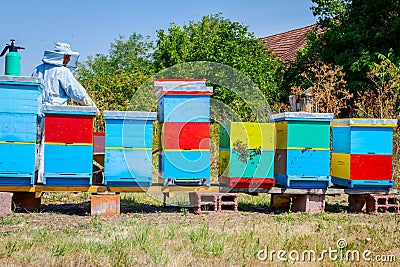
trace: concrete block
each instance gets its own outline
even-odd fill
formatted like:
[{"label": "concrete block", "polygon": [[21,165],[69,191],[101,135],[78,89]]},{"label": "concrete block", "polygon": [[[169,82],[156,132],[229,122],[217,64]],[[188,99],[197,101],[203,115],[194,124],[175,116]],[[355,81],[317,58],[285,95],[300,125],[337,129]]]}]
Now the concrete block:
[{"label": "concrete block", "polygon": [[4,192],[0,192],[0,217],[6,215],[10,214],[12,210],[11,211],[12,205],[12,198],[13,194],[11,193]]},{"label": "concrete block", "polygon": [[306,195],[293,195],[292,198],[292,203],[291,210],[294,212],[306,212],[310,213],[323,212],[325,208],[325,195],[315,195],[310,194]]},{"label": "concrete block", "polygon": [[201,214],[217,212],[218,210],[218,198],[217,193],[189,193],[190,202],[190,206],[196,214]]},{"label": "concrete block", "polygon": [[291,200],[291,196],[290,195],[278,194],[271,194],[271,198],[270,207],[273,208],[288,210],[290,209]]},{"label": "concrete block", "polygon": [[348,195],[348,207],[350,212],[359,212],[366,211],[366,200],[368,195],[364,195],[360,194],[362,195]]},{"label": "concrete block", "polygon": [[35,193],[23,192],[17,192],[13,194],[12,201],[13,209],[23,211],[33,212],[37,212],[40,211],[41,201],[41,197],[37,198],[35,197]]},{"label": "concrete block", "polygon": [[119,215],[120,213],[120,194],[92,194],[91,199],[91,215],[94,216],[98,215],[101,216],[110,216]]},{"label": "concrete block", "polygon": [[236,193],[220,193],[217,195],[218,199],[218,211],[221,212],[238,212],[238,194]]},{"label": "concrete block", "polygon": [[370,194],[366,199],[366,211],[370,213],[372,212],[375,213],[395,213],[399,214],[400,212],[400,195],[386,195]]}]

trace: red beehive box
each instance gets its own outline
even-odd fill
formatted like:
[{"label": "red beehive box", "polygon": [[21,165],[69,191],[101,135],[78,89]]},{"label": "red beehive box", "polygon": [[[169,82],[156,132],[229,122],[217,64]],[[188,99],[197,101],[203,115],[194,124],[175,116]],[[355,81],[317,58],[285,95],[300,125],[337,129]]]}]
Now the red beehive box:
[{"label": "red beehive box", "polygon": [[210,150],[210,124],[207,122],[166,122],[161,125],[161,136],[162,148],[165,149],[188,150],[195,149]]},{"label": "red beehive box", "polygon": [[392,155],[387,155],[355,154],[351,154],[350,157],[351,166],[350,167],[350,175],[352,180],[392,180]]},{"label": "red beehive box", "polygon": [[45,122],[44,126],[45,132],[45,142],[49,143],[93,143],[93,116],[71,115],[47,114],[45,117]]}]

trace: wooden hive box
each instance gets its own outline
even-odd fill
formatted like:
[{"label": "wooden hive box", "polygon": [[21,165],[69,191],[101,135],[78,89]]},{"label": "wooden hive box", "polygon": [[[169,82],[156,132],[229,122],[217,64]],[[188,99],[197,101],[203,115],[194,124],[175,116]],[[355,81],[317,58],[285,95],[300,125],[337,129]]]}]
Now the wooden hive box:
[{"label": "wooden hive box", "polygon": [[194,150],[198,149],[203,150],[210,150],[210,124],[207,122],[166,122],[160,125],[160,142],[162,150]]},{"label": "wooden hive box", "polygon": [[53,106],[43,105],[44,123],[43,127],[44,131],[44,162],[43,185],[50,186],[89,186],[92,182],[93,154],[93,120],[97,113],[96,108],[83,106]]},{"label": "wooden hive box", "polygon": [[155,79],[154,84],[158,101],[158,122],[160,124],[160,141],[162,150],[159,154],[159,181],[165,185],[199,185],[210,184],[210,145],[209,141],[210,133],[210,97],[213,91],[213,87],[207,87],[204,79]]},{"label": "wooden hive box", "polygon": [[290,112],[275,114],[271,116],[271,121],[275,122],[276,134],[277,138],[275,156],[275,172],[274,176],[278,185],[287,188],[327,188],[330,184],[330,123],[333,119],[333,114],[327,113]]},{"label": "wooden hive box", "polygon": [[156,113],[152,112],[130,111],[104,111],[103,116],[106,122],[105,147],[104,178],[104,184],[108,186],[138,186],[147,187],[152,185],[152,149],[153,127],[153,122],[156,118]]},{"label": "wooden hive box", "polygon": [[40,110],[42,103],[42,91],[44,86],[41,80],[36,78],[30,77],[0,76],[0,185],[15,185],[28,186],[34,184],[35,176],[37,169],[37,154],[38,122],[40,119]]},{"label": "wooden hive box", "polygon": [[207,87],[204,79],[156,79],[154,82],[156,92],[156,96],[158,100],[158,123],[171,122],[210,122],[210,95],[212,95],[213,89],[212,87]]},{"label": "wooden hive box", "polygon": [[220,128],[219,175],[219,182],[229,187],[244,188],[254,187],[261,188],[270,188],[275,184],[274,175],[274,159],[275,131],[273,123],[229,122],[231,123],[223,123]]},{"label": "wooden hive box", "polygon": [[21,113],[40,114],[42,102],[42,90],[44,89],[44,85],[42,80],[38,78],[33,77],[13,76],[0,76],[0,113]]},{"label": "wooden hive box", "polygon": [[178,150],[174,151],[168,150],[166,151],[159,152],[159,174],[160,182],[166,185],[210,185],[210,150]]},{"label": "wooden hive box", "polygon": [[392,176],[392,169],[393,129],[397,124],[397,120],[391,119],[339,119],[332,122],[332,167],[331,171],[332,181],[335,185],[348,188],[378,189],[381,188],[392,188],[394,184]]}]

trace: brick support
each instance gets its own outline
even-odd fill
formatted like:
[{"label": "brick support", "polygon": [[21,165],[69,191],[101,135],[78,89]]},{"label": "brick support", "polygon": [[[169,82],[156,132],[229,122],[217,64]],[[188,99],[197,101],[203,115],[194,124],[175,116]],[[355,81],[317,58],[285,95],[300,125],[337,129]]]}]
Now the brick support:
[{"label": "brick support", "polygon": [[190,206],[196,214],[202,214],[220,212],[238,212],[238,193],[189,193],[190,202]]},{"label": "brick support", "polygon": [[366,202],[366,211],[370,213],[372,212],[375,213],[395,213],[399,214],[400,212],[400,195],[380,195],[372,194],[367,197]]},{"label": "brick support", "polygon": [[119,215],[120,213],[120,194],[92,194],[91,199],[91,215],[94,216],[110,216]]},{"label": "brick support", "polygon": [[291,201],[291,197],[290,195],[278,194],[271,194],[271,198],[270,207],[273,208],[288,210],[290,209]]},{"label": "brick support", "polygon": [[292,203],[291,210],[294,212],[307,212],[311,214],[318,212],[323,212],[325,208],[325,195],[317,195],[310,194],[306,195],[292,195]]},{"label": "brick support", "polygon": [[10,214],[12,210],[12,198],[13,194],[12,193],[0,192],[0,217],[6,215]]},{"label": "brick support", "polygon": [[13,205],[13,209],[23,211],[34,212],[38,212],[40,211],[41,201],[41,197],[37,198],[35,197],[35,193],[23,192],[15,192],[17,193],[13,193],[12,201]]},{"label": "brick support", "polygon": [[368,195],[348,195],[348,207],[350,212],[361,212],[366,210],[366,200]]}]

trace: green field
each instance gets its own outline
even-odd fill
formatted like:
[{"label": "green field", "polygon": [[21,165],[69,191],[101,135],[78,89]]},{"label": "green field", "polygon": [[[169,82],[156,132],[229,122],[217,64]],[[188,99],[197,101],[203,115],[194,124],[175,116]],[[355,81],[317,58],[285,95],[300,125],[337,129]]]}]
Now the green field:
[{"label": "green field", "polygon": [[[112,217],[90,217],[90,197],[87,193],[71,194],[45,194],[42,199],[42,213],[16,213],[0,218],[0,266],[283,266],[290,266],[294,264],[293,259],[300,259],[294,266],[380,266],[379,260],[386,260],[385,265],[396,266],[395,258],[400,261],[400,218],[397,214],[380,215],[346,212],[347,200],[343,197],[328,197],[326,212],[312,215],[305,213],[294,213],[269,209],[269,195],[263,194],[257,197],[245,195],[239,195],[239,213],[225,213],[202,215],[195,215],[189,209],[176,206],[172,203],[185,204],[186,196],[178,196],[168,201],[167,207],[163,207],[160,195],[121,194],[121,215]],[[338,250],[337,242],[342,239],[347,245],[342,250]],[[334,249],[338,251],[329,256],[328,251]],[[309,251],[315,252],[315,258]],[[357,252],[361,260],[357,261]]]}]

